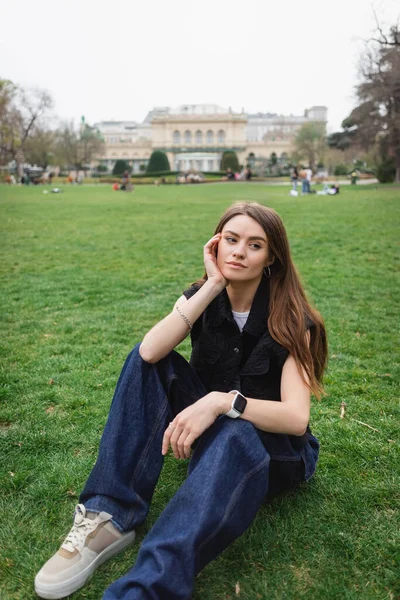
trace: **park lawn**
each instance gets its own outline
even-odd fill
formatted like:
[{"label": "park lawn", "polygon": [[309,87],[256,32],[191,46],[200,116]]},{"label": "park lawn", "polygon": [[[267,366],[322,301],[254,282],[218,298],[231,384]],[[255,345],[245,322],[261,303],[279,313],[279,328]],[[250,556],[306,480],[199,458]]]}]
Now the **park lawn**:
[{"label": "park lawn", "polygon": [[[210,238],[220,214],[233,200],[254,200],[275,208],[286,224],[294,257],[309,295],[326,320],[329,342],[329,368],[325,378],[327,395],[321,402],[313,401],[311,425],[322,446],[317,476],[297,491],[276,498],[260,512],[250,529],[197,577],[193,600],[362,599],[394,600],[400,597],[400,437],[398,385],[398,287],[400,187],[390,186],[343,187],[339,196],[289,197],[288,187],[228,183],[203,186],[140,186],[131,195],[113,191],[109,187],[66,187],[64,193],[44,195],[42,187],[0,187],[1,266],[0,497],[0,600],[27,600],[36,597],[33,591],[34,574],[58,547],[70,526],[74,505],[93,463],[118,374],[127,353],[170,308],[183,289],[202,274],[202,245]],[[136,558],[138,543],[101,567],[86,587],[74,594],[73,599],[99,600],[108,584],[127,571]],[[187,462],[178,462],[168,455],[147,523],[138,530],[139,542],[186,475]],[[346,418],[340,419],[340,402],[347,402]],[[186,340],[179,349],[189,358],[189,344]]]}]

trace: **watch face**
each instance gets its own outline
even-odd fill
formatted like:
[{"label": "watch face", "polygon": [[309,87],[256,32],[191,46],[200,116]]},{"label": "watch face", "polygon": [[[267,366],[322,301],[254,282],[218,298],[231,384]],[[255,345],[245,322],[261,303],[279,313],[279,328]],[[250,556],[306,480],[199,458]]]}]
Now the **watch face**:
[{"label": "watch face", "polygon": [[247,404],[247,400],[246,399],[241,393],[237,393],[235,399],[234,398],[233,408],[238,411],[238,412],[243,413],[245,409]]}]

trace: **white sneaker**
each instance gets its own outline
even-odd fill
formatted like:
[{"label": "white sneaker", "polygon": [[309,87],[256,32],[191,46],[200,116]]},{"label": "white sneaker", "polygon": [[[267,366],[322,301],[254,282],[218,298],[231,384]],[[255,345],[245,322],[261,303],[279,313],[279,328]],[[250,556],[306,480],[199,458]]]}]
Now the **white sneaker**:
[{"label": "white sneaker", "polygon": [[98,566],[121,551],[135,540],[135,532],[131,531],[124,533],[119,532],[111,522],[112,515],[105,512],[99,514],[87,512],[83,504],[77,504],[75,514],[74,525],[56,554],[46,562],[35,578],[35,590],[38,596],[45,599],[55,600],[68,596],[83,586],[91,576]]}]

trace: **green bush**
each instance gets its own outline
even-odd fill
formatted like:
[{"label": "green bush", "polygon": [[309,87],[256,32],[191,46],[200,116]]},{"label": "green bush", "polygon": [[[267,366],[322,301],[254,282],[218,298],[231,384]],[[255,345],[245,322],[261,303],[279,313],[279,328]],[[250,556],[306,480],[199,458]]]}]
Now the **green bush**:
[{"label": "green bush", "polygon": [[335,166],[334,171],[334,175],[337,176],[344,176],[348,174],[349,170],[347,166],[343,164],[339,164]]},{"label": "green bush", "polygon": [[[148,173],[146,173],[146,176],[157,177],[175,176],[179,173],[177,171],[163,170],[165,171],[160,171]],[[131,175],[131,178],[142,178],[144,177],[143,173],[136,173]]]},{"label": "green bush", "polygon": [[239,162],[236,153],[233,151],[224,151],[223,154],[221,161],[220,168],[221,171],[225,171],[229,168],[231,168],[233,172],[238,172],[239,170]]},{"label": "green bush", "polygon": [[107,165],[103,164],[99,164],[96,169],[97,172],[100,173],[106,173],[108,172],[108,168]]},{"label": "green bush", "polygon": [[125,160],[121,159],[118,159],[115,164],[113,168],[112,174],[115,175],[121,175],[126,171],[131,172],[131,168],[129,164]]},{"label": "green bush", "polygon": [[377,168],[376,174],[377,178],[380,183],[393,183],[395,179],[396,171],[394,161],[393,159],[387,159],[387,160],[379,164]]},{"label": "green bush", "polygon": [[157,150],[152,152],[149,162],[147,166],[146,173],[149,174],[153,174],[163,172],[170,172],[170,167],[168,159],[165,153],[162,151]]}]

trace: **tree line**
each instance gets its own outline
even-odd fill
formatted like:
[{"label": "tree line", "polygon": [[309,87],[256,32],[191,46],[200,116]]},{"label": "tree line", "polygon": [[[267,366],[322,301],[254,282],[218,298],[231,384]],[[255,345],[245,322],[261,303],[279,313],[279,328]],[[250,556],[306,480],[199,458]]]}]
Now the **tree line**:
[{"label": "tree line", "polygon": [[102,152],[104,143],[99,131],[83,121],[77,129],[72,122],[62,122],[54,126],[51,111],[53,104],[52,98],[47,91],[39,89],[25,89],[9,80],[0,78],[0,165],[5,165],[15,161],[17,176],[22,176],[24,163],[36,165],[45,169],[50,165],[58,165],[65,168],[72,168],[78,170],[86,170],[95,156]]}]

